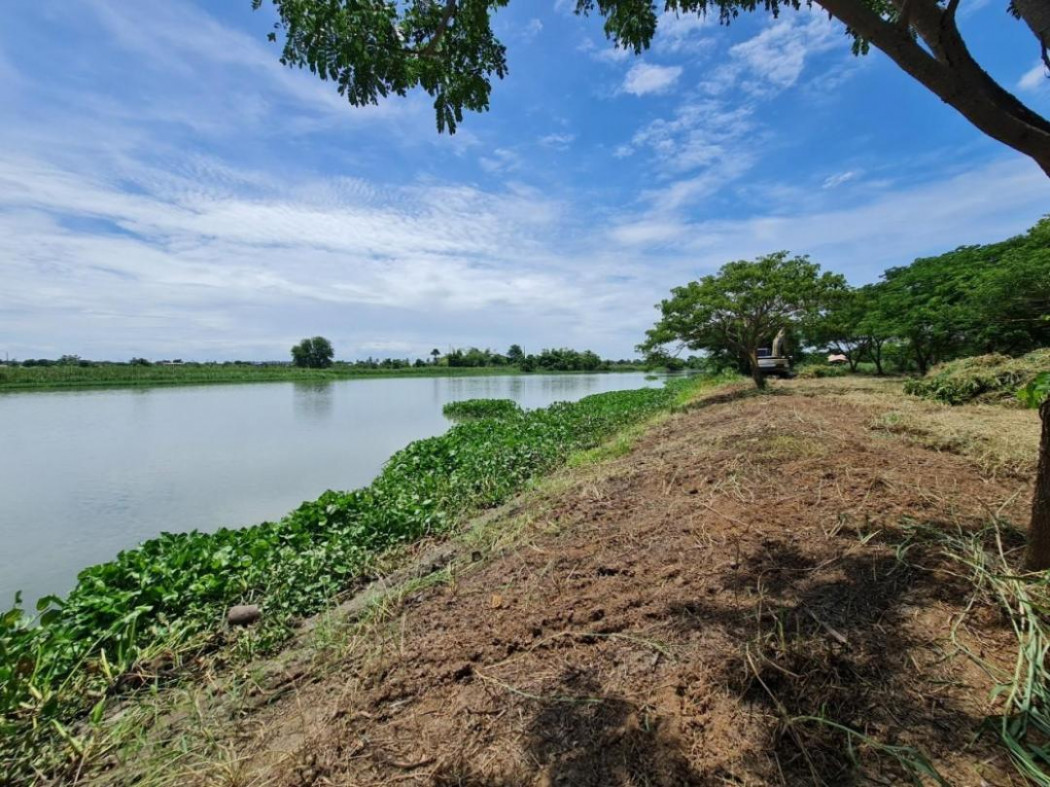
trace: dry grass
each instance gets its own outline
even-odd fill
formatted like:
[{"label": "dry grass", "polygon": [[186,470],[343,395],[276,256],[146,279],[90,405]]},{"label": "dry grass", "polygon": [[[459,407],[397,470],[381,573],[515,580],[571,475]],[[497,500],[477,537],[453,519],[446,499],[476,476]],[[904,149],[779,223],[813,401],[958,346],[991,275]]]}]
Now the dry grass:
[{"label": "dry grass", "polygon": [[815,380],[796,383],[796,391],[804,395],[836,395],[871,412],[871,428],[877,431],[901,436],[913,443],[937,451],[955,454],[971,459],[986,475],[1028,477],[1035,473],[1039,438],[1038,415],[1035,411],[987,404],[948,405],[902,395],[900,381],[874,378]]}]

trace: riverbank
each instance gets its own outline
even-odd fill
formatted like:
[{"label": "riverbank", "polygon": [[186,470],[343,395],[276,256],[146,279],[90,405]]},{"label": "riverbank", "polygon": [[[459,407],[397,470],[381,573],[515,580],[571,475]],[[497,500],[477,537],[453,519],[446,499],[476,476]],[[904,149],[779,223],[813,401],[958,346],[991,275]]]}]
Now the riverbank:
[{"label": "riverbank", "polygon": [[[115,364],[81,367],[76,365],[40,367],[0,366],[0,393],[7,391],[38,391],[72,389],[141,387],[282,382],[317,383],[351,379],[386,378],[501,376],[523,374],[517,366],[473,367],[426,366],[397,369],[369,369],[338,363],[322,370],[281,365],[211,364],[182,363],[144,366]],[[646,367],[639,365],[618,365],[611,368],[588,371],[532,371],[534,375],[614,373],[646,371]]]},{"label": "riverbank", "polygon": [[20,608],[0,617],[0,759],[10,762],[13,774],[57,768],[63,739],[74,752],[83,747],[77,734],[66,734],[66,726],[86,711],[96,722],[104,718],[109,703],[130,688],[179,676],[203,654],[229,644],[217,624],[227,606],[236,603],[261,603],[265,611],[263,622],[253,633],[250,654],[275,649],[288,637],[295,620],[317,612],[373,575],[385,555],[425,537],[455,530],[471,513],[497,505],[565,462],[573,451],[591,449],[618,432],[667,409],[713,380],[694,378],[675,380],[662,387],[597,394],[545,408],[463,423],[440,436],[417,441],[392,456],[372,485],[350,492],[328,492],[278,521],[241,529],[168,533],[81,572],[77,586],[68,597],[44,599],[38,626],[27,625]]},{"label": "riverbank", "polygon": [[[201,661],[198,677],[110,710],[81,773],[86,784],[201,784],[712,784],[1024,784],[1003,735],[1024,755],[1046,681],[1037,663],[1033,682],[1022,679],[1032,653],[1045,645],[1043,623],[1022,611],[1047,601],[1046,582],[1019,582],[1012,573],[1026,517],[1039,427],[1032,412],[987,406],[945,407],[901,395],[899,381],[841,379],[777,383],[769,396],[754,396],[744,385],[713,391],[680,412],[573,457],[570,465],[519,498],[460,529],[452,541],[415,546],[415,562],[328,614],[309,620],[280,656],[243,663],[224,657]],[[235,646],[249,652],[258,632],[240,631]]]}]

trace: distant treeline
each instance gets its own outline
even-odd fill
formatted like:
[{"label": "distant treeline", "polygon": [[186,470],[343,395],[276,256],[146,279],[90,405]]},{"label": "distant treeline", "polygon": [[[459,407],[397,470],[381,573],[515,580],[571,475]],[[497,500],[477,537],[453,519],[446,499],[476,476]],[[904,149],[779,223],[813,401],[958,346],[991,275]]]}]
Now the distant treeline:
[{"label": "distant treeline", "polygon": [[[604,359],[591,350],[578,351],[570,348],[544,349],[537,354],[525,354],[518,345],[513,345],[506,354],[475,347],[467,349],[453,349],[443,354],[434,349],[428,359],[418,358],[367,358],[362,360],[333,362],[330,369],[397,370],[428,367],[463,368],[515,367],[524,372],[541,371],[602,371],[625,367],[642,369],[645,363],[637,359]],[[151,360],[144,358],[133,358],[128,362],[87,360],[75,355],[64,355],[56,359],[45,358],[7,361],[0,365],[11,367],[40,368],[62,367],[66,368],[175,366],[207,368],[252,367],[293,367],[293,361],[231,361],[187,362],[180,359]]]},{"label": "distant treeline", "polygon": [[[428,358],[369,358],[353,361],[336,361],[323,368],[303,368],[290,361],[247,361],[197,362],[174,359],[151,360],[139,357],[123,362],[86,360],[75,355],[64,355],[56,359],[30,359],[0,363],[0,390],[64,387],[193,384],[286,381],[321,381],[376,375],[447,376],[531,373],[628,371],[648,369],[642,361],[631,359],[611,360],[602,358],[592,351],[580,351],[564,348],[543,350],[535,354],[526,354],[515,344],[506,354],[475,348],[450,350],[444,353],[435,350]],[[676,361],[676,368],[684,367],[686,362]]]}]

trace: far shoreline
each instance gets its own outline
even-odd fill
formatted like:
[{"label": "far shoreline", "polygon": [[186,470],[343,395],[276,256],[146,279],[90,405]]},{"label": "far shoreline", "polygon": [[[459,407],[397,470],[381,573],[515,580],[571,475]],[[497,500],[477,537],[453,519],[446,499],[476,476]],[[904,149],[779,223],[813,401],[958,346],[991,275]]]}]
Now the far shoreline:
[{"label": "far shoreline", "polygon": [[338,364],[320,370],[290,366],[259,366],[186,363],[179,365],[142,367],[121,366],[79,367],[53,367],[25,369],[18,367],[0,368],[0,394],[57,391],[89,390],[294,382],[331,382],[343,380],[379,378],[429,378],[507,376],[541,376],[664,372],[639,365],[618,365],[608,368],[589,370],[562,370],[544,369],[525,372],[516,366],[478,367],[460,367],[434,366],[393,369],[361,369]]}]

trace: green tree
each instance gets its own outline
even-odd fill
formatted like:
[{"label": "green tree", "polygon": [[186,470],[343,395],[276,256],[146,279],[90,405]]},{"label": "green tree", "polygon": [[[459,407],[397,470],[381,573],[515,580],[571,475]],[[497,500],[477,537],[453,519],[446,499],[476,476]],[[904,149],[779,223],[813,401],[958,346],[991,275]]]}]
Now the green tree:
[{"label": "green tree", "polygon": [[791,257],[785,250],[762,256],[753,261],[736,261],[725,264],[718,272],[672,290],[672,297],[660,302],[661,318],[647,333],[647,340],[638,346],[640,351],[648,353],[672,342],[679,342],[694,350],[727,350],[735,355],[747,358],[750,372],[756,387],[765,388],[765,379],[758,362],[758,349],[771,341],[781,329],[788,329],[823,309],[827,302],[843,292],[847,286],[842,275],[820,272],[820,266],[803,256]]},{"label": "green tree", "polygon": [[294,346],[291,350],[292,359],[295,366],[307,368],[326,368],[331,366],[334,355],[334,350],[329,340],[320,336],[303,339],[300,343]]},{"label": "green tree", "polygon": [[869,338],[869,352],[882,352],[874,338],[897,338],[921,374],[933,363],[957,357],[995,352],[1017,355],[1050,344],[1050,325],[1042,316],[1050,312],[1050,219],[1044,218],[1025,234],[998,243],[960,248],[935,257],[919,258],[909,265],[887,269],[880,284],[868,286],[863,318],[859,324]]},{"label": "green tree", "polygon": [[525,354],[520,345],[516,344],[512,344],[508,350],[506,356],[510,364],[519,365]]},{"label": "green tree", "polygon": [[435,365],[437,364],[441,354],[440,350],[436,348],[431,350],[430,355],[432,359],[432,364]]},{"label": "green tree", "polygon": [[868,355],[868,340],[865,297],[861,290],[843,289],[831,295],[825,309],[816,311],[804,321],[804,335],[808,341],[824,350],[843,355],[846,359],[852,372],[856,372],[859,362]]},{"label": "green tree", "polygon": [[[403,95],[419,87],[433,98],[438,130],[454,132],[465,110],[483,111],[489,108],[492,78],[503,78],[507,72],[506,49],[492,32],[491,15],[510,0],[272,0],[279,19],[269,37],[274,42],[283,33],[282,64],[303,68],[337,84],[339,92],[354,106],[374,104],[387,95]],[[605,32],[618,46],[639,53],[648,48],[657,30],[659,10],[685,15],[715,14],[726,25],[742,13],[762,9],[775,16],[783,10],[816,5],[844,24],[856,54],[865,54],[872,45],[985,134],[1032,158],[1050,176],[1050,123],[993,80],[972,55],[955,21],[960,0],[666,0],[658,5],[650,0],[575,0],[576,13],[599,12],[605,19]],[[1050,4],[1045,0],[1012,0],[1007,10],[1026,24],[1036,39],[1032,46],[1050,67],[1045,47],[1050,40]],[[1031,55],[1020,49],[1015,55],[1026,64]],[[252,0],[252,7],[258,9],[264,0]]]}]

